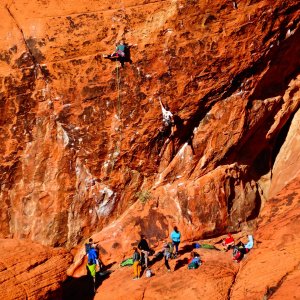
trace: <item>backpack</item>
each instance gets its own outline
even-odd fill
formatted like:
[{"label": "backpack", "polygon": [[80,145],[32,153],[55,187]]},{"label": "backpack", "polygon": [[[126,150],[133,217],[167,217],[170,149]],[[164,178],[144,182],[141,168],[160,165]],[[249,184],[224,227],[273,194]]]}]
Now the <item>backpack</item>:
[{"label": "backpack", "polygon": [[85,246],[85,250],[87,256],[91,248],[91,244],[90,243],[86,243]]},{"label": "backpack", "polygon": [[97,264],[97,258],[98,260],[97,254],[95,249],[91,247],[88,253],[88,261],[91,261],[93,265],[94,264]]},{"label": "backpack", "polygon": [[206,249],[215,249],[215,246],[214,245],[206,244],[201,244],[200,247]]},{"label": "backpack", "polygon": [[174,246],[173,243],[169,242],[168,244],[170,256],[170,258],[174,258],[174,253],[173,255],[174,250]]},{"label": "backpack", "polygon": [[123,260],[120,264],[121,267],[128,266],[134,265],[133,264],[133,259],[132,258],[128,258],[128,259]]},{"label": "backpack", "polygon": [[235,246],[233,247],[232,258],[233,260],[238,262],[242,259],[244,254],[243,254],[237,246]]},{"label": "backpack", "polygon": [[149,256],[150,256],[154,255],[155,251],[153,249],[149,249]]},{"label": "backpack", "polygon": [[197,269],[199,266],[199,264],[194,262],[192,262],[188,265],[188,269]]},{"label": "backpack", "polygon": [[196,249],[202,248],[200,247],[202,246],[198,243],[193,243],[193,247]]}]

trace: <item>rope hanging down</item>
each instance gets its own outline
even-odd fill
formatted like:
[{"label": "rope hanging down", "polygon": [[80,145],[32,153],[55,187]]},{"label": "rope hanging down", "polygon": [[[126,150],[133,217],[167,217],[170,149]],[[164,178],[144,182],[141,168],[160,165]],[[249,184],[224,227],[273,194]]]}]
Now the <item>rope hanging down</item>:
[{"label": "rope hanging down", "polygon": [[117,60],[116,63],[116,69],[117,89],[117,116],[119,120],[119,125],[118,129],[119,133],[119,140],[116,140],[114,148],[113,153],[111,164],[111,172],[114,168],[115,162],[116,162],[117,156],[119,156],[121,149],[122,133],[121,114],[121,106],[120,87],[120,78],[119,65]]},{"label": "rope hanging down", "polygon": [[121,107],[120,90],[120,81],[119,68],[119,64],[117,60],[116,63],[116,67],[117,83],[117,105],[118,117],[121,122]]}]

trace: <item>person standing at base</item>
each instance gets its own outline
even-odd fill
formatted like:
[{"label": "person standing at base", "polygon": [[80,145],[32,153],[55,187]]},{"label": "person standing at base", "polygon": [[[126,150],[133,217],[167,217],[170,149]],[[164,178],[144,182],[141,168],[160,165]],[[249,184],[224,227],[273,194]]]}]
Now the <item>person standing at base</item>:
[{"label": "person standing at base", "polygon": [[139,279],[140,278],[141,268],[140,259],[141,257],[139,252],[136,246],[134,249],[133,247],[134,252],[132,257],[133,261],[133,268],[134,276],[133,280]]},{"label": "person standing at base", "polygon": [[168,243],[166,242],[164,242],[163,247],[164,262],[166,267],[169,273],[171,270],[169,264],[169,259],[171,258],[170,247]]},{"label": "person standing at base", "polygon": [[92,277],[93,281],[94,292],[95,294],[96,288],[96,263],[95,263],[91,260],[89,260],[87,266],[86,264],[87,271],[89,276]]},{"label": "person standing at base", "polygon": [[149,245],[148,244],[144,235],[141,235],[141,237],[140,241],[138,245],[138,248],[141,252],[141,261],[142,265],[144,263],[146,269],[148,266],[148,258],[150,251]]},{"label": "person standing at base", "polygon": [[170,237],[172,241],[173,246],[175,246],[175,251],[176,249],[175,256],[179,255],[178,254],[178,250],[180,242],[181,236],[181,235],[177,227],[178,226],[174,226],[174,229],[171,234]]}]

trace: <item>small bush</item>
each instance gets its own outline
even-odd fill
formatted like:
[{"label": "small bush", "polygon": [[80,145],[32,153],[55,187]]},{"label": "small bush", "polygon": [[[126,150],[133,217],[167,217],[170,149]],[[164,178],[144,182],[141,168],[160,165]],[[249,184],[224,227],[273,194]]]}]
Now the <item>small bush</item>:
[{"label": "small bush", "polygon": [[143,190],[141,191],[136,194],[138,199],[144,204],[149,200],[150,200],[152,196],[151,197],[151,193],[147,190]]}]

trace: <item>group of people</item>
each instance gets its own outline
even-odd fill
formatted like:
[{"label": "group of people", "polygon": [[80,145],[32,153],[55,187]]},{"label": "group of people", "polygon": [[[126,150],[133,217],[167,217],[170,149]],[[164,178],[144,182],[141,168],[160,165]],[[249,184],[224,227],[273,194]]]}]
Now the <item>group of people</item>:
[{"label": "group of people", "polygon": [[[133,248],[133,257],[132,255],[133,263],[133,271],[134,275],[133,279],[135,280],[140,278],[141,276],[142,267],[144,267],[146,271],[146,276],[149,277],[151,276],[151,271],[149,267],[149,256],[155,252],[150,248],[146,239],[144,235],[141,235],[141,238],[138,244],[138,246]],[[178,256],[179,247],[181,235],[176,225],[170,236],[171,242],[164,241],[162,250],[158,252],[155,256],[156,258],[160,256],[164,256],[164,261],[167,271],[172,271],[169,264],[169,260]],[[175,253],[174,251],[175,248]]]},{"label": "group of people", "polygon": [[[152,262],[148,257],[153,255],[154,251],[150,248],[145,236],[142,234],[139,242],[133,249],[132,261],[134,280],[141,278],[142,270],[145,270],[145,277],[152,277],[152,272],[149,266],[158,258],[164,258],[164,265],[169,273],[171,270],[168,260],[176,258],[179,256],[179,246],[181,238],[181,234],[176,225],[170,235],[170,241],[163,241],[163,248],[155,254]],[[232,250],[232,257],[234,262],[240,262],[246,253],[247,253],[253,248],[254,242],[252,235],[248,235],[248,241],[245,245],[242,241],[235,243],[234,237],[229,233],[226,238],[222,240],[222,250],[226,251]],[[88,261],[87,266],[86,267],[89,275],[93,278],[94,284],[94,292],[95,290],[95,284],[96,272],[102,268],[103,264],[99,257],[99,250],[96,244],[93,243],[93,239],[90,238],[88,243],[84,245]],[[202,263],[199,254],[194,250],[190,253],[190,257],[188,261],[188,269],[197,269]],[[197,244],[193,244],[196,248],[201,248],[201,245]],[[203,248],[209,248],[204,246],[208,244],[202,244]],[[219,249],[213,246],[209,249]]]},{"label": "group of people", "polygon": [[244,255],[248,253],[253,247],[254,243],[253,237],[252,235],[248,235],[248,241],[245,245],[242,241],[240,241],[237,243],[235,243],[234,237],[229,233],[226,238],[222,241],[223,250],[226,251],[232,249],[232,255],[233,261],[238,262],[239,262],[243,259]]}]

